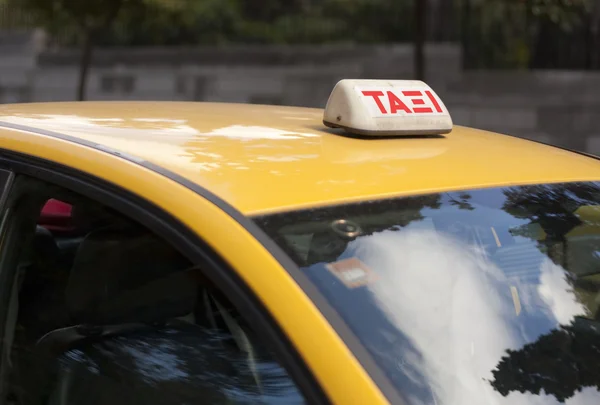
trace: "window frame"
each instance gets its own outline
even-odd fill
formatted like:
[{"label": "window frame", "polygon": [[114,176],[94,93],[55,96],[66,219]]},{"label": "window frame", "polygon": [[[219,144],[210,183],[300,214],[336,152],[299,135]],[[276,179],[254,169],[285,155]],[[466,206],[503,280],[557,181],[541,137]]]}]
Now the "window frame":
[{"label": "window frame", "polygon": [[[220,256],[201,238],[184,224],[169,213],[143,198],[131,192],[106,181],[62,164],[0,148],[0,169],[12,172],[11,180],[20,174],[73,191],[107,206],[136,221],[169,243],[192,262],[201,266],[206,277],[212,281],[231,302],[245,319],[255,326],[255,332],[275,354],[277,359],[286,370],[308,404],[329,404],[330,402],[323,389],[294,346],[266,308],[231,266]],[[10,197],[10,190],[5,188],[0,203]],[[0,205],[0,217],[4,217],[5,207]],[[0,343],[0,350],[4,350],[2,341]],[[0,328],[5,328],[4,321]]]},{"label": "window frame", "polygon": [[[4,206],[8,198],[9,192],[10,194],[10,189],[14,180],[15,176],[14,172],[10,170],[0,168],[0,213],[4,213]],[[1,177],[6,176],[3,178]]]},{"label": "window frame", "polygon": [[[0,335],[2,338],[0,341],[0,393],[4,392],[6,382],[5,375],[7,367],[7,361],[5,349],[5,341],[8,318],[14,276],[16,272],[9,274],[0,271],[0,281],[4,281],[3,285],[0,285],[0,311]],[[10,224],[7,220],[8,212],[6,206],[15,177],[14,172],[8,169],[0,168],[0,242],[0,247],[4,244],[7,230]],[[0,257],[0,270],[8,259]],[[9,304],[4,304],[6,300]]]}]

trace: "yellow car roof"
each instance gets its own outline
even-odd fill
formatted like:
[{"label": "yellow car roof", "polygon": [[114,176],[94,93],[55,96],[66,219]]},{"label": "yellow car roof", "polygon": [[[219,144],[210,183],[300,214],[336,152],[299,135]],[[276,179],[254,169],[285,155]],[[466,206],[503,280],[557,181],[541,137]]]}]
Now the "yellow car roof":
[{"label": "yellow car roof", "polygon": [[0,121],[56,132],[99,144],[151,162],[175,173],[207,189],[247,215],[397,196],[508,185],[591,180],[600,180],[600,161],[564,150],[508,136],[456,126],[450,134],[436,137],[412,137],[377,139],[360,139],[344,136],[340,131],[327,129],[322,123],[323,111],[319,109],[216,103],[168,102],[86,102],[82,103],[44,103],[0,106]]}]

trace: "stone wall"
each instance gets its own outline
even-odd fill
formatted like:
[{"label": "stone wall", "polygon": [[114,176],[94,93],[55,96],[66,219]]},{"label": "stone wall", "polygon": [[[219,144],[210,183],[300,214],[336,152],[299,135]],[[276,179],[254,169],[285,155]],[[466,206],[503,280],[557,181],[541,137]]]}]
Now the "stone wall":
[{"label": "stone wall", "polygon": [[[262,103],[323,107],[334,84],[341,78],[378,78],[399,79],[412,77],[412,46],[401,45],[363,46],[340,45],[287,47],[232,46],[228,47],[125,49],[96,50],[89,80],[88,98],[94,100],[127,99],[183,100]],[[600,73],[586,72],[555,72],[462,71],[460,47],[452,44],[437,44],[427,46],[427,81],[443,98],[456,123],[540,140],[600,154]],[[75,94],[78,52],[73,50],[46,51],[41,53],[25,52],[20,48],[4,52],[0,37],[0,102],[72,100]]]},{"label": "stone wall", "polygon": [[31,95],[33,75],[36,68],[36,56],[38,49],[36,45],[37,35],[26,31],[17,31],[0,34],[0,102],[17,102],[31,99]]},{"label": "stone wall", "polygon": [[458,81],[451,84],[444,96],[448,101],[454,120],[462,124],[521,136],[572,148],[600,154],[600,73],[580,72],[536,71],[532,72],[489,72],[463,73]]}]

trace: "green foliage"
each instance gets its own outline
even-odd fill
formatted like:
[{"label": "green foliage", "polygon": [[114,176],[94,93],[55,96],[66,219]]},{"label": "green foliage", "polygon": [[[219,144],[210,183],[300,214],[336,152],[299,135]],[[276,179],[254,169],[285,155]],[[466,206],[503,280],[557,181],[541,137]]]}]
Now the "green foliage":
[{"label": "green foliage", "polygon": [[471,67],[518,68],[527,68],[531,66],[537,41],[541,35],[545,35],[549,31],[567,38],[575,32],[582,29],[582,24],[589,15],[593,0],[461,0],[463,9],[468,11],[463,14],[463,22],[464,39],[472,51],[468,55]]},{"label": "green foliage", "polygon": [[177,4],[164,5],[170,0],[148,0],[143,6],[125,7],[111,31],[106,33],[100,40],[101,45],[189,45],[207,43],[217,44],[225,42],[236,32],[240,17],[240,12],[237,0],[178,0]]},{"label": "green foliage", "polygon": [[145,7],[142,15],[137,7],[128,12],[123,12],[113,31],[102,40],[104,44],[160,45],[175,44],[217,44],[230,42],[263,44],[270,43],[313,43],[353,41],[358,42],[377,42],[409,40],[411,35],[412,0],[291,0],[287,1],[273,0],[255,1],[241,0],[178,0],[179,7],[167,9],[162,5]]},{"label": "green foliage", "polygon": [[530,6],[532,14],[536,17],[545,18],[561,27],[562,30],[567,31],[571,30],[581,22],[582,18],[582,12],[589,12],[591,9],[593,0],[531,0],[531,4]]},{"label": "green foliage", "polygon": [[539,336],[537,340],[524,346],[517,350],[507,350],[492,372],[493,378],[489,383],[504,397],[517,392],[528,394],[553,396],[560,403],[568,403],[570,399],[587,387],[600,388],[600,368],[596,367],[600,359],[600,343],[597,332],[597,321],[578,317],[568,326],[560,326],[546,334]]},{"label": "green foliage", "polygon": [[[76,45],[81,41],[77,34],[82,28],[99,29],[103,27],[111,27],[96,39],[102,45],[178,45],[237,43],[292,43],[355,42],[362,43],[407,41],[411,39],[413,18],[413,0],[149,0],[0,0],[18,3],[35,17],[38,24],[44,27],[62,45]],[[113,14],[118,17],[111,21]]]},{"label": "green foliage", "polygon": [[[120,22],[122,16],[129,16],[129,22],[133,24],[140,22],[139,16],[149,16],[156,27],[164,19],[163,13],[167,15],[182,13],[186,8],[203,1],[191,0],[0,0],[0,4],[6,9],[18,10],[20,14],[26,14],[35,25],[42,27],[53,37],[64,43],[72,45],[81,43],[83,33],[98,33],[105,34],[112,31],[114,24]],[[142,19],[146,24],[150,20]],[[136,16],[137,20],[130,18]]]},{"label": "green foliage", "polygon": [[88,0],[84,1],[78,0],[20,0],[20,6],[30,12],[33,18],[50,31],[55,31],[66,26],[74,26],[86,29],[90,29],[104,26],[113,18],[124,3],[131,0]]},{"label": "green foliage", "polygon": [[547,19],[553,23],[559,25],[561,29],[568,31],[581,22],[582,12],[589,12],[591,8],[593,0],[470,0],[471,4],[477,8],[484,8],[485,12],[482,16],[482,25],[487,26],[498,21],[502,21],[505,23],[515,23],[509,18],[528,16],[533,19]]},{"label": "green foliage", "polygon": [[240,30],[235,40],[239,42],[280,43],[309,43],[342,42],[368,43],[379,42],[398,42],[411,40],[412,32],[412,8],[413,2],[409,0],[322,0],[313,2],[304,1],[302,7],[297,4],[279,15],[273,16],[271,20],[264,20],[248,18],[244,15],[245,19],[240,26]]},{"label": "green foliage", "polygon": [[[220,44],[234,43],[259,44],[291,44],[411,42],[414,38],[414,6],[418,0],[0,0],[0,4],[10,4],[14,7],[27,8],[38,24],[46,28],[57,45],[80,45],[82,30],[93,28],[103,32],[94,39],[101,46],[129,46]],[[537,62],[535,58],[555,51],[544,48],[554,46],[564,54],[574,42],[581,47],[585,42],[581,34],[585,29],[583,23],[590,18],[593,0],[454,0],[455,10],[465,18],[456,24],[462,26],[467,68],[530,68]]]}]

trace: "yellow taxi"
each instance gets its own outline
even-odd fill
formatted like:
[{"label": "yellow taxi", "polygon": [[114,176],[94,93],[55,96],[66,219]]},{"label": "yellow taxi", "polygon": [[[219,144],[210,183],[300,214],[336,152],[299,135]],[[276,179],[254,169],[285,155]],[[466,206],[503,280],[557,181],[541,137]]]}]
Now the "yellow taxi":
[{"label": "yellow taxi", "polygon": [[182,404],[257,404],[556,405],[600,404],[600,162],[594,157],[522,139],[454,125],[442,100],[427,84],[414,81],[342,80],[335,86],[325,109],[215,103],[143,102],[38,103],[0,106],[0,329],[1,333],[0,394],[2,403],[19,405]]}]

